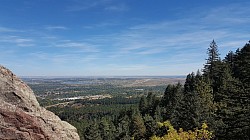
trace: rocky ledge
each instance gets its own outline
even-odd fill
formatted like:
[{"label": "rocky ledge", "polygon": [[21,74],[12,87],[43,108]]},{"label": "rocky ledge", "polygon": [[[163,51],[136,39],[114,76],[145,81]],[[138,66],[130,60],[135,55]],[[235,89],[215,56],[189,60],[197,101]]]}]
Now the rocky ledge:
[{"label": "rocky ledge", "polygon": [[64,121],[63,121],[57,116],[53,113],[40,106],[33,92],[30,87],[21,80],[9,70],[2,66],[0,66],[0,139],[7,140],[11,139],[24,140],[78,140],[80,139],[78,135],[75,127]]}]

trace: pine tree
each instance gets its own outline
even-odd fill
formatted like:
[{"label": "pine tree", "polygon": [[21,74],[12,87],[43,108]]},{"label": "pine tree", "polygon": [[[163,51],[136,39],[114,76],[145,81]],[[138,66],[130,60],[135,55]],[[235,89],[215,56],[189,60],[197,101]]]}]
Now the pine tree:
[{"label": "pine tree", "polygon": [[122,113],[121,111],[119,118],[118,117],[117,131],[117,135],[116,139],[118,140],[125,139],[131,139],[129,132],[130,134],[130,128],[131,120],[130,116],[129,116],[127,111],[123,111]]},{"label": "pine tree", "polygon": [[155,94],[154,94],[151,92],[149,92],[147,98],[148,107],[147,112],[149,114],[152,116],[154,115],[155,109],[155,104],[156,98]]},{"label": "pine tree", "polygon": [[154,119],[158,122],[164,121],[163,120],[163,116],[162,118],[163,114],[162,116],[163,112],[163,108],[162,108],[158,105],[157,104],[154,115]]},{"label": "pine tree", "polygon": [[156,122],[153,118],[152,116],[151,118],[151,116],[147,114],[146,116],[145,114],[144,118],[143,116],[144,122],[146,129],[145,137],[148,138],[156,134],[157,129],[158,127]]},{"label": "pine tree", "polygon": [[198,95],[193,94],[195,86],[195,77],[194,73],[192,73],[187,75],[186,80],[184,86],[184,90],[183,97],[179,102],[178,106],[176,106],[172,113],[169,115],[171,115],[170,120],[173,125],[177,128],[184,128],[184,130],[189,130],[197,126],[193,120],[195,113],[193,110],[195,110],[196,105],[193,105],[197,103]]},{"label": "pine tree", "polygon": [[196,76],[195,77],[194,73],[190,74],[187,76],[187,80],[184,87],[185,87],[184,96],[179,106],[177,106],[172,115],[171,119],[171,123],[177,128],[182,128],[185,130],[191,130],[199,126],[204,122],[208,123],[209,125],[213,124],[213,112],[214,108],[213,105],[212,88],[210,84],[206,82],[199,72],[198,71]]},{"label": "pine tree", "polygon": [[239,78],[242,82],[246,87],[250,88],[250,40],[249,43],[248,43],[241,49],[236,52],[235,61],[235,66],[233,71],[234,73],[234,77]]},{"label": "pine tree", "polygon": [[249,126],[250,122],[249,113],[249,102],[245,99],[247,99],[247,94],[249,94],[244,91],[244,88],[241,82],[234,78],[227,72],[225,70],[225,74],[222,78],[223,85],[220,88],[219,92],[224,94],[219,94],[222,96],[220,102],[218,102],[218,104],[217,117],[222,121],[223,125],[218,127],[220,131],[216,134],[223,139],[245,139],[250,138],[249,135]]},{"label": "pine tree", "polygon": [[115,133],[114,135],[115,129],[113,125],[112,127],[112,122],[106,119],[107,118],[102,118],[100,123],[99,126],[100,134],[103,140],[107,140],[114,139],[114,137]]},{"label": "pine tree", "polygon": [[166,109],[166,112],[163,117],[163,120],[169,120],[171,117],[173,113],[177,106],[179,106],[180,103],[182,99],[183,95],[183,89],[181,84],[179,83],[176,85],[168,85],[164,93],[164,95],[161,101],[161,105]]},{"label": "pine tree", "polygon": [[217,136],[221,139],[250,139],[250,111],[250,102],[249,77],[250,57],[249,53],[250,51],[250,47],[247,43],[243,48],[236,51],[235,59],[233,62],[233,72],[230,66],[224,68],[224,69],[220,76],[219,83],[219,90],[217,96],[219,99],[217,102],[218,106],[217,115],[217,119],[220,120],[222,125],[218,126],[217,132]]},{"label": "pine tree", "polygon": [[218,96],[217,96],[220,85],[219,79],[224,70],[225,66],[226,63],[220,60],[218,49],[218,47],[215,42],[214,40],[213,40],[208,49],[208,53],[207,51],[208,56],[207,63],[205,64],[203,72],[204,72],[203,75],[208,83],[211,83],[212,89],[212,93],[214,98],[214,102],[218,102],[219,100]]},{"label": "pine tree", "polygon": [[131,135],[134,139],[139,140],[143,138],[144,138],[144,136],[146,132],[146,128],[144,124],[144,121],[140,113],[139,114],[139,110],[134,110],[132,117],[131,128]]},{"label": "pine tree", "polygon": [[99,129],[98,125],[96,121],[95,120],[93,124],[88,126],[85,131],[84,138],[87,140],[102,140]]},{"label": "pine tree", "polygon": [[219,55],[220,55],[218,51],[218,47],[215,41],[213,40],[210,45],[207,51],[208,57],[206,64],[204,65],[204,69],[203,71],[205,76],[206,76],[211,79],[211,77],[215,76],[214,75],[214,69],[216,62],[220,61],[220,59]]},{"label": "pine tree", "polygon": [[174,126],[175,127],[179,129],[179,128],[183,128],[185,130],[191,130],[199,126],[200,126],[200,122],[199,118],[200,112],[200,105],[199,96],[197,92],[193,91],[194,92],[189,92],[185,93],[185,94],[182,101],[180,103],[175,109],[171,115],[172,115],[170,121]]},{"label": "pine tree", "polygon": [[195,75],[192,71],[192,73],[187,75],[186,80],[184,86],[184,92],[190,92],[194,91],[195,83]]},{"label": "pine tree", "polygon": [[198,101],[199,101],[198,105],[199,105],[198,109],[199,113],[198,117],[200,121],[199,124],[206,122],[210,127],[212,130],[215,123],[214,118],[215,107],[213,103],[214,99],[212,93],[212,88],[211,83],[208,82],[210,81],[206,81],[204,77],[200,77],[200,75],[196,75],[195,93],[196,92],[197,92],[199,97]]},{"label": "pine tree", "polygon": [[225,62],[229,65],[231,69],[234,68],[235,54],[234,55],[233,51],[229,51],[229,52],[226,56],[224,60],[224,62]]},{"label": "pine tree", "polygon": [[139,104],[139,109],[141,113],[143,116],[147,113],[148,107],[148,102],[146,97],[144,96],[142,97],[141,98]]},{"label": "pine tree", "polygon": [[151,92],[149,92],[146,98],[145,96],[141,97],[139,104],[139,109],[143,117],[144,116],[147,114],[151,114],[149,115],[154,116],[155,111],[156,107],[158,104],[158,100],[156,99],[156,95]]}]

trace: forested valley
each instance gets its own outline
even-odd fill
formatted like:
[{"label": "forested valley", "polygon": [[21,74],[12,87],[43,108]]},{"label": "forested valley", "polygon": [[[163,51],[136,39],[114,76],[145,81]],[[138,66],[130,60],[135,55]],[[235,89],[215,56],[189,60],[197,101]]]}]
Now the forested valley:
[{"label": "forested valley", "polygon": [[233,140],[240,139],[245,140],[250,139],[250,46],[250,42],[241,48],[237,49],[235,52],[231,51],[223,58],[221,59],[216,42],[212,41],[207,51],[208,57],[202,69],[187,75],[184,85],[181,84],[167,85],[163,96],[158,96],[153,92],[149,92],[144,96],[132,99],[126,98],[114,98],[89,101],[83,100],[75,100],[74,105],[63,107],[53,107],[47,108],[56,114],[63,120],[67,121],[76,127],[82,140],[128,140],[133,139],[137,140],[146,139],[208,139]]}]

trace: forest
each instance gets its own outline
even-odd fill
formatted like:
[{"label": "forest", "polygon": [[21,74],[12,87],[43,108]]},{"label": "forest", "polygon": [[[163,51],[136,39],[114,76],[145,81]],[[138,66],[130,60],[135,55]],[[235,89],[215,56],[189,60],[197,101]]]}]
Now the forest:
[{"label": "forest", "polygon": [[205,139],[234,140],[238,139],[245,140],[250,139],[250,42],[246,43],[243,47],[236,50],[235,52],[231,51],[222,59],[220,56],[218,47],[214,39],[209,46],[207,53],[208,56],[203,68],[194,73],[192,72],[186,76],[186,80],[184,84],[167,85],[163,96],[157,96],[152,92],[148,92],[146,96],[132,100],[126,99],[104,99],[92,102],[79,100],[73,104],[65,107],[55,107],[47,108],[56,114],[62,119],[69,122],[76,127],[82,140],[128,140],[133,139],[137,140],[150,139],[154,140],[175,139]]}]

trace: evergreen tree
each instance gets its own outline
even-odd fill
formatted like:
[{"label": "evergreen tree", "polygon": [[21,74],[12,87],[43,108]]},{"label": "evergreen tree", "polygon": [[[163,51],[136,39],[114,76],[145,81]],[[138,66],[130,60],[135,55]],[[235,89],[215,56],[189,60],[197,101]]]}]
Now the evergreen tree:
[{"label": "evergreen tree", "polygon": [[144,121],[140,113],[139,114],[139,110],[137,111],[138,110],[133,110],[135,111],[132,116],[131,129],[131,135],[134,139],[139,140],[143,138],[144,138],[144,136],[146,132],[146,128],[144,124]]},{"label": "evergreen tree", "polygon": [[214,40],[213,40],[208,49],[207,55],[208,53],[208,58],[206,64],[205,64],[203,72],[204,72],[203,75],[208,83],[211,83],[212,89],[212,93],[214,98],[214,102],[218,102],[219,100],[218,96],[215,94],[218,94],[218,91],[220,86],[220,82],[219,82],[221,74],[222,74],[226,66],[224,62],[221,61],[219,56],[218,47],[215,42]]},{"label": "evergreen tree", "polygon": [[154,116],[155,111],[156,107],[157,106],[159,102],[156,98],[156,95],[151,92],[149,92],[146,98],[144,95],[140,100],[139,105],[139,109],[143,117],[146,114],[151,114],[149,115]]},{"label": "evergreen tree", "polygon": [[249,103],[246,98],[249,98],[248,93],[246,93],[243,86],[240,82],[229,75],[224,75],[223,80],[224,85],[220,88],[220,92],[224,93],[219,95],[223,96],[222,97],[222,100],[218,103],[217,118],[221,120],[223,124],[221,128],[219,125],[218,130],[219,128],[217,135],[222,139],[249,139],[249,130],[250,121],[249,112],[250,108],[249,107]]},{"label": "evergreen tree", "polygon": [[99,125],[100,134],[103,140],[107,140],[114,139],[115,134],[114,132],[116,131],[114,125],[113,127],[113,123],[105,118],[102,118],[102,119]]},{"label": "evergreen tree", "polygon": [[85,131],[84,138],[87,140],[102,140],[99,129],[99,127],[96,121],[95,120],[93,124],[88,126]]},{"label": "evergreen tree", "polygon": [[163,115],[163,111],[164,113],[163,109],[164,108],[162,108],[158,105],[157,104],[154,115],[154,119],[158,122],[164,121],[163,120],[163,116],[162,118]]},{"label": "evergreen tree", "polygon": [[216,62],[220,60],[218,49],[218,47],[215,41],[213,40],[210,45],[210,46],[207,51],[208,57],[208,59],[206,59],[207,61],[204,67],[204,74],[208,76],[209,77],[213,76],[213,69]]},{"label": "evergreen tree", "polygon": [[115,138],[118,140],[125,139],[129,139],[127,140],[131,139],[129,132],[130,134],[130,128],[131,120],[128,114],[126,113],[128,112],[121,112],[120,115],[119,119],[118,117],[117,130],[117,135],[119,135]]},{"label": "evergreen tree", "polygon": [[226,56],[224,60],[224,62],[225,62],[229,65],[231,69],[234,68],[235,54],[234,55],[233,51],[230,51]]},{"label": "evergreen tree", "polygon": [[144,96],[142,97],[141,98],[139,104],[139,109],[141,113],[143,116],[147,113],[148,107],[148,102],[146,97]]},{"label": "evergreen tree", "polygon": [[155,109],[155,104],[156,98],[155,94],[154,94],[151,92],[149,92],[147,98],[148,107],[147,110],[147,114],[150,114],[152,117],[154,115]]},{"label": "evergreen tree", "polygon": [[185,88],[184,95],[184,96],[179,106],[177,106],[171,118],[171,123],[177,128],[182,128],[185,130],[191,130],[199,126],[204,122],[206,122],[210,125],[211,124],[213,124],[213,104],[212,89],[210,84],[206,82],[199,72],[198,71],[196,76],[195,77],[194,73],[188,75],[185,83],[184,90]]},{"label": "evergreen tree", "polygon": [[153,119],[154,118],[147,114],[143,117],[146,130],[145,136],[147,139],[152,136],[155,135],[158,127],[156,121]]},{"label": "evergreen tree", "polygon": [[164,95],[161,101],[161,105],[166,109],[166,112],[163,117],[163,120],[169,120],[171,118],[172,114],[176,108],[178,106],[179,106],[183,96],[183,89],[181,84],[179,83],[176,85],[168,85],[164,93]]},{"label": "evergreen tree", "polygon": [[198,69],[196,73],[196,77],[194,78],[198,79],[201,79],[202,77],[202,75],[199,69]]},{"label": "evergreen tree", "polygon": [[221,98],[220,99],[217,104],[218,104],[218,109],[216,113],[219,120],[222,122],[220,126],[217,127],[217,136],[221,139],[250,139],[250,112],[250,104],[249,75],[250,57],[249,58],[250,47],[247,43],[241,50],[237,49],[235,60],[234,59],[233,72],[229,67],[225,67],[223,72],[220,76],[220,81],[219,79],[220,85],[219,90],[217,95]]},{"label": "evergreen tree", "polygon": [[117,127],[117,135],[115,139],[118,140],[131,140],[131,138],[129,134],[129,131],[126,131],[126,127],[124,130],[124,127],[122,123],[119,123]]},{"label": "evergreen tree", "polygon": [[213,129],[215,124],[214,117],[215,107],[213,102],[214,100],[212,93],[212,89],[213,90],[211,85],[212,84],[207,81],[206,81],[204,77],[200,77],[200,75],[196,75],[195,93],[196,92],[198,93],[199,99],[198,98],[199,104],[198,102],[199,108],[198,106],[199,113],[198,117],[200,121],[199,120],[199,124],[201,124],[205,122],[209,125],[211,129]]},{"label": "evergreen tree", "polygon": [[184,95],[183,99],[173,112],[170,120],[173,125],[177,128],[182,128],[185,130],[191,130],[199,126],[199,121],[200,123],[199,117],[200,113],[199,109],[200,109],[199,101],[199,97],[198,93],[193,91],[194,92],[188,92]]},{"label": "evergreen tree", "polygon": [[250,88],[250,40],[249,43],[248,43],[241,49],[236,52],[235,61],[235,66],[233,71],[234,73],[234,77],[239,78],[242,83],[243,83],[245,87]]},{"label": "evergreen tree", "polygon": [[184,92],[187,92],[185,93],[190,92],[194,91],[195,85],[195,75],[192,71],[192,73],[187,75],[186,80],[184,86]]}]

